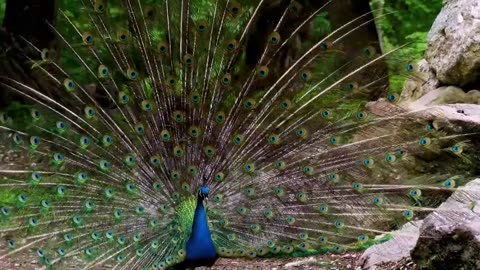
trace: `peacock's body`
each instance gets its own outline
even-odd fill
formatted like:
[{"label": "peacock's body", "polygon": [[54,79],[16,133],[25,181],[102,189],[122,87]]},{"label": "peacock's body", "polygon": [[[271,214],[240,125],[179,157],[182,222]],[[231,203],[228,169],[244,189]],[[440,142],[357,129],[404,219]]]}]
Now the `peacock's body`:
[{"label": "peacock's body", "polygon": [[[415,65],[402,58],[400,47],[380,55],[374,44],[364,44],[353,54],[344,50],[350,36],[372,22],[369,12],[324,35],[301,40],[312,23],[330,2],[313,4],[309,1],[153,0],[83,0],[78,10],[60,12],[59,24],[67,27],[51,27],[64,46],[55,56],[51,51],[30,46],[42,59],[32,59],[32,68],[42,74],[49,93],[13,79],[1,77],[1,86],[31,101],[31,105],[9,107],[0,116],[3,162],[0,168],[2,199],[0,222],[0,258],[22,261],[29,252],[37,254],[40,264],[53,269],[87,269],[109,264],[115,269],[161,269],[172,266],[189,267],[212,264],[219,257],[296,256],[325,251],[338,252],[373,244],[375,236],[429,212],[464,179],[454,165],[437,166],[436,160],[440,155],[445,165],[468,161],[468,134],[454,134],[440,124],[438,114],[416,122],[414,112],[405,111],[396,105],[399,95],[391,93],[379,66],[386,61],[404,62],[405,68],[396,75],[414,77]],[[365,111],[366,102],[382,94],[388,99],[382,117]],[[276,8],[277,18],[262,23],[261,9]],[[76,63],[78,68],[70,71],[63,68]]]}]

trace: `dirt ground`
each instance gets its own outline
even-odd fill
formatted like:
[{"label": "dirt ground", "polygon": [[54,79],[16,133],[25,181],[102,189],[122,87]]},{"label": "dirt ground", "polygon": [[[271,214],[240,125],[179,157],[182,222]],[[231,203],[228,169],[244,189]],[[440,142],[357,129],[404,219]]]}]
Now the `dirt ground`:
[{"label": "dirt ground", "polygon": [[[205,270],[209,269],[216,270],[272,270],[291,269],[314,270],[345,270],[349,269],[356,270],[363,270],[356,263],[363,252],[349,252],[344,254],[328,254],[303,258],[273,259],[258,258],[249,260],[241,259],[220,258],[212,268],[198,268],[195,270]],[[38,270],[42,269],[39,265],[36,255],[32,254],[24,258],[23,262],[13,262],[7,257],[0,259],[0,269],[5,270]],[[376,269],[383,270],[413,270],[417,269],[412,261],[404,260],[403,261],[381,265]],[[105,270],[111,268],[107,266],[94,268],[96,270]],[[78,257],[79,263],[81,263],[81,259]]]}]

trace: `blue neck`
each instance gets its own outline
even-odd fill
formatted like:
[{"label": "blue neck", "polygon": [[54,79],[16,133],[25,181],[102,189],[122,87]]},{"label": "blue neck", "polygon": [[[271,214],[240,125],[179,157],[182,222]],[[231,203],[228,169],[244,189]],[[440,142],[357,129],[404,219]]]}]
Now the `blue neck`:
[{"label": "blue neck", "polygon": [[203,199],[198,195],[196,208],[192,227],[192,231],[189,239],[186,245],[186,263],[194,267],[199,266],[209,266],[213,264],[218,257],[212,240],[208,225],[207,217],[205,209],[203,205]]}]

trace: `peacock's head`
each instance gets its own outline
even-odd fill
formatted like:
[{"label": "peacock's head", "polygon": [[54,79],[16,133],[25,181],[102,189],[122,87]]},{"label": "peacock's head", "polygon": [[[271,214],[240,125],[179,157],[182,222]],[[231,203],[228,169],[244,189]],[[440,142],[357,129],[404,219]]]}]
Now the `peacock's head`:
[{"label": "peacock's head", "polygon": [[199,198],[201,198],[203,200],[208,199],[209,191],[210,190],[206,187],[205,186],[201,187],[198,194]]}]

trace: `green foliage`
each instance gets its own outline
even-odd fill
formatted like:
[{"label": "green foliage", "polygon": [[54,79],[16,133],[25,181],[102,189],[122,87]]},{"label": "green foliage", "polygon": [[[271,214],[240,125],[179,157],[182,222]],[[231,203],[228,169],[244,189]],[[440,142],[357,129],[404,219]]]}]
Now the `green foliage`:
[{"label": "green foliage", "polygon": [[[376,17],[383,16],[375,21],[379,30],[384,52],[388,51],[408,43],[409,45],[400,51],[401,55],[406,59],[413,63],[422,59],[426,46],[428,32],[431,26],[442,7],[442,0],[423,1],[417,0],[403,0],[397,1],[371,0],[370,3]],[[390,86],[391,92],[400,93],[405,79],[404,76],[394,75],[390,75]],[[398,74],[405,69],[403,62],[389,61],[390,74]]]},{"label": "green foliage", "polygon": [[3,22],[5,10],[6,8],[6,0],[2,0],[1,2],[0,0],[0,21]]},{"label": "green foliage", "polygon": [[[400,45],[412,41],[413,36],[422,37],[415,34],[427,33],[436,17],[442,7],[442,0],[421,1],[417,0],[385,1],[386,0],[372,0],[372,5],[375,2],[383,2],[383,13],[390,13],[385,20],[380,26],[385,38],[393,45]],[[425,40],[417,39],[417,41],[425,42]]]}]

